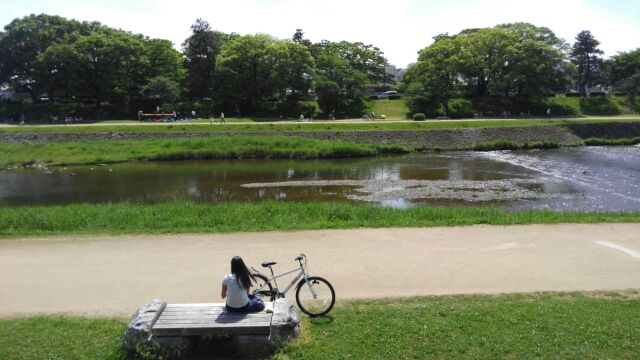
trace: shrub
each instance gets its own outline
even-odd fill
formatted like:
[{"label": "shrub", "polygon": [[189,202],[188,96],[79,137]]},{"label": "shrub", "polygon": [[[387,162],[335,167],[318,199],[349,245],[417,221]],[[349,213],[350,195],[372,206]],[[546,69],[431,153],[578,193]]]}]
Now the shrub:
[{"label": "shrub", "polygon": [[451,99],[448,104],[448,109],[447,114],[452,118],[469,118],[473,117],[474,112],[474,108],[472,103],[468,100],[464,99]]},{"label": "shrub", "polygon": [[565,97],[582,97],[582,94],[580,93],[567,93],[566,92]]},{"label": "shrub", "polygon": [[424,113],[415,113],[413,116],[413,120],[416,121],[422,121],[426,120],[426,117]]},{"label": "shrub", "polygon": [[387,99],[392,100],[399,100],[403,97],[400,95],[391,95],[387,97],[389,98]]},{"label": "shrub", "polygon": [[473,99],[473,108],[478,111],[488,116],[495,115],[499,115],[506,111],[507,112],[511,112],[512,108],[511,102],[507,98],[494,96],[496,97],[485,97],[477,98]]},{"label": "shrub", "polygon": [[606,95],[605,92],[591,92],[589,95],[589,96],[594,97],[604,97]]}]

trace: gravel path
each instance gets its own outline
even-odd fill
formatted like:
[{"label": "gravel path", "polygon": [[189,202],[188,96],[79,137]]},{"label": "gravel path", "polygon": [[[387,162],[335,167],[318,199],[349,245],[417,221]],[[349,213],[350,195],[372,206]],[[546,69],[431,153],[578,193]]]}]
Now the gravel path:
[{"label": "gravel path", "polygon": [[141,305],[155,298],[162,298],[170,302],[219,302],[220,280],[228,270],[230,257],[241,254],[249,264],[257,264],[265,260],[279,261],[276,270],[281,271],[294,267],[293,259],[300,251],[309,255],[309,273],[329,279],[336,288],[338,299],[389,297],[440,294],[525,292],[552,290],[598,290],[640,288],[640,224],[476,226],[471,227],[333,230],[286,232],[89,237],[81,236],[0,240],[0,316],[40,313],[66,312],[79,314],[128,316]]}]

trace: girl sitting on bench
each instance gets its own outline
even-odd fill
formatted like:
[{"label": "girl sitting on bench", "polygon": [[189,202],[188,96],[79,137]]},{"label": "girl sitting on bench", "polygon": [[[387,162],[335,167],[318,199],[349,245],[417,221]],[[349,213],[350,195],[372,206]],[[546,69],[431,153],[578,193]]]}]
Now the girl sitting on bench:
[{"label": "girl sitting on bench", "polygon": [[241,257],[235,256],[231,261],[231,273],[227,275],[223,278],[222,285],[221,297],[226,300],[226,307],[228,311],[243,313],[259,312],[264,310],[265,306],[262,300],[249,293],[254,278],[244,263]]}]

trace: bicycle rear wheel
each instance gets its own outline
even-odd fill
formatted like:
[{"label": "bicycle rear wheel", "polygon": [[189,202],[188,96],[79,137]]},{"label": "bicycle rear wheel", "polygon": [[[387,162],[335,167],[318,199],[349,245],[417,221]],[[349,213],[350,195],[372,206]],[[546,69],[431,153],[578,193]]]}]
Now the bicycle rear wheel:
[{"label": "bicycle rear wheel", "polygon": [[268,299],[268,301],[273,301],[276,299],[276,295],[273,290],[273,288],[266,276],[259,274],[254,274],[255,284],[254,289],[254,294],[258,295],[264,299]]},{"label": "bicycle rear wheel", "polygon": [[326,314],[331,310],[335,303],[335,292],[331,284],[326,279],[319,277],[309,277],[306,282],[305,280],[300,282],[296,290],[296,301],[301,311],[312,317],[321,316]]}]

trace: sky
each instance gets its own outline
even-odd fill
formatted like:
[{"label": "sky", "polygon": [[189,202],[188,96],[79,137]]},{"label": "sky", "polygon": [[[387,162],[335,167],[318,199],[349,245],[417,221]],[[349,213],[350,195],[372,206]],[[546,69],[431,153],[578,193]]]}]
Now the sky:
[{"label": "sky", "polygon": [[305,37],[315,42],[325,39],[332,41],[359,41],[379,47],[391,63],[399,67],[415,62],[418,51],[432,43],[432,37],[441,33],[455,34],[466,28],[488,27],[507,22],[530,22],[537,26],[545,26],[572,44],[577,33],[589,29],[599,41],[606,57],[640,47],[640,0],[475,0],[223,0],[32,0],[28,1],[0,0],[0,27],[10,23],[14,18],[43,13],[81,20],[98,21],[109,26],[153,37],[171,40],[178,50],[190,31],[189,26],[198,18],[206,19],[215,30],[243,34],[266,33],[282,39],[290,38],[297,28],[303,29]]}]

